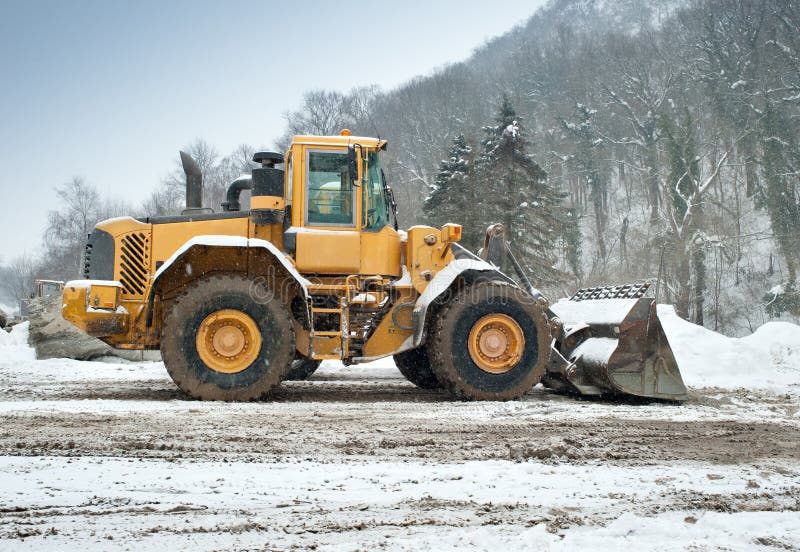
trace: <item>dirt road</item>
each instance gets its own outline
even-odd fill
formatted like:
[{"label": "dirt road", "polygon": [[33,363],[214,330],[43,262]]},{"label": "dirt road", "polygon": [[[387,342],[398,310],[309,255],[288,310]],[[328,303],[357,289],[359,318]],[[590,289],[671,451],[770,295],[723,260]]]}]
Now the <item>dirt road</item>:
[{"label": "dirt road", "polygon": [[[318,460],[365,459],[399,460],[419,457],[439,461],[565,457],[575,462],[601,461],[628,464],[686,460],[731,463],[750,462],[766,458],[800,461],[800,426],[789,423],[797,412],[797,403],[785,397],[723,392],[711,396],[696,393],[687,405],[655,403],[621,404],[608,401],[574,400],[538,387],[522,401],[506,403],[462,403],[452,401],[444,394],[419,390],[386,370],[363,381],[353,369],[342,375],[320,373],[312,381],[286,384],[267,402],[240,405],[197,402],[184,398],[169,380],[144,382],[68,381],[57,387],[6,387],[0,394],[0,401],[27,401],[1,415],[0,454],[15,455],[117,456],[138,458],[259,459],[273,461],[296,456],[312,456]],[[756,416],[741,418],[748,400],[759,404]]]},{"label": "dirt road", "polygon": [[[249,404],[205,403],[184,399],[157,364],[35,363],[36,369],[0,371],[0,454],[5,459],[1,475],[8,480],[0,509],[0,544],[37,547],[79,537],[102,548],[115,538],[115,544],[134,547],[144,542],[199,543],[201,547],[276,549],[313,546],[347,549],[416,546],[456,547],[472,542],[476,547],[533,542],[569,548],[601,530],[612,539],[629,514],[636,516],[635,528],[645,538],[648,526],[675,517],[685,538],[671,543],[679,548],[716,533],[714,515],[740,515],[722,525],[731,545],[800,547],[791,520],[800,517],[800,402],[795,394],[697,389],[686,405],[576,400],[537,387],[521,401],[505,403],[460,403],[440,393],[416,390],[389,363],[362,369],[326,366],[309,382],[286,383],[269,401]],[[744,518],[758,526],[767,511],[772,516],[762,532],[736,536]]]}]

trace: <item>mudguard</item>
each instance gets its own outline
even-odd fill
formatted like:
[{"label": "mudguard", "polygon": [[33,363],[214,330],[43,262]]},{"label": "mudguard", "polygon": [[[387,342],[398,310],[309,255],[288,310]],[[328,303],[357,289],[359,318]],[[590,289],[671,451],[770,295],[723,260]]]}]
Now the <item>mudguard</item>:
[{"label": "mudguard", "polygon": [[286,270],[290,277],[294,279],[302,290],[306,300],[309,296],[308,289],[310,282],[299,273],[288,258],[272,243],[265,240],[240,236],[216,235],[200,235],[190,239],[171,255],[155,273],[151,282],[148,298],[147,317],[146,325],[149,327],[152,323],[153,303],[158,287],[159,280],[174,264],[195,247],[201,246],[208,247],[228,247],[261,248],[270,253]]},{"label": "mudguard", "polygon": [[306,296],[308,296],[307,286],[311,284],[307,279],[303,278],[290,261],[275,245],[268,241],[255,238],[248,238],[240,236],[214,235],[200,235],[190,239],[170,256],[156,272],[151,283],[151,290],[156,288],[157,281],[169,268],[191,249],[196,246],[242,247],[249,248],[263,248],[270,252],[296,281],[302,288]]},{"label": "mudguard", "polygon": [[422,343],[425,333],[425,326],[428,309],[433,302],[450,288],[459,277],[466,277],[471,281],[484,277],[495,279],[517,285],[514,281],[491,264],[476,257],[477,258],[458,258],[452,261],[435,275],[416,302],[412,314],[414,331],[412,348],[416,348]]}]

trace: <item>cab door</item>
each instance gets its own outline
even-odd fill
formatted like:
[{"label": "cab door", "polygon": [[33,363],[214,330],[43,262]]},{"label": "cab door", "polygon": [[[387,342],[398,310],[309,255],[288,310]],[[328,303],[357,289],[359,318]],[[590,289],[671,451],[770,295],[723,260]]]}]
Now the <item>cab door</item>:
[{"label": "cab door", "polygon": [[302,172],[303,186],[302,206],[296,206],[302,208],[302,226],[289,229],[296,234],[296,245],[295,264],[300,272],[308,274],[359,274],[361,263],[360,217],[362,196],[350,181],[347,150],[318,147],[305,149],[304,167]]},{"label": "cab door", "polygon": [[361,250],[365,252],[361,260],[360,273],[367,275],[378,275],[399,277],[401,273],[401,238],[395,227],[396,223],[380,163],[379,152],[374,150],[367,153],[367,171],[361,191],[362,200],[361,243]]}]

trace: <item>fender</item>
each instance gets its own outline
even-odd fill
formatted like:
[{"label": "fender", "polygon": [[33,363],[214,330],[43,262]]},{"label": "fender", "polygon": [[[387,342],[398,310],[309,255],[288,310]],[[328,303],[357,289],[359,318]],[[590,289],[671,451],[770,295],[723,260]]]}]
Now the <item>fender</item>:
[{"label": "fender", "polygon": [[435,275],[416,302],[412,314],[414,330],[413,343],[408,349],[415,348],[421,344],[423,339],[428,308],[432,302],[452,287],[457,278],[462,277],[470,281],[481,279],[504,281],[516,286],[516,282],[502,272],[494,265],[476,257],[474,258],[459,258],[452,261]]},{"label": "fender", "polygon": [[200,235],[190,239],[171,255],[155,273],[152,279],[147,300],[147,306],[146,327],[152,326],[153,304],[159,280],[171,267],[195,247],[201,246],[208,247],[224,247],[261,248],[265,250],[280,263],[287,272],[298,284],[303,291],[305,298],[308,299],[308,287],[311,283],[299,273],[289,259],[272,243],[262,239],[223,235]]}]

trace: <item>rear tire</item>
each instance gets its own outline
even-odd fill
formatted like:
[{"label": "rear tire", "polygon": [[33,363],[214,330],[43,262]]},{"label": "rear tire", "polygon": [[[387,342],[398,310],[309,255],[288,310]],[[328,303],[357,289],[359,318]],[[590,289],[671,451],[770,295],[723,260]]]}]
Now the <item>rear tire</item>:
[{"label": "rear tire", "polygon": [[[295,352],[295,337],[292,322],[284,306],[275,300],[264,303],[257,303],[251,294],[253,286],[264,286],[239,275],[224,275],[203,278],[190,285],[168,308],[161,331],[161,355],[168,372],[178,387],[192,397],[204,400],[247,401],[261,398],[281,382],[290,368]],[[258,296],[268,296],[268,290],[262,289]]]},{"label": "rear tire", "polygon": [[297,359],[292,362],[290,371],[284,380],[287,381],[300,381],[308,379],[319,367],[321,363],[321,360],[306,359]]},{"label": "rear tire", "polygon": [[520,289],[506,282],[478,282],[462,290],[444,306],[435,320],[428,340],[432,370],[437,379],[454,397],[464,400],[512,400],[522,396],[538,383],[544,374],[549,356],[550,335],[544,313],[532,297]]},{"label": "rear tire", "polygon": [[441,389],[442,385],[434,375],[426,347],[423,345],[420,347],[394,355],[394,360],[397,367],[405,378],[419,388],[428,390]]}]

